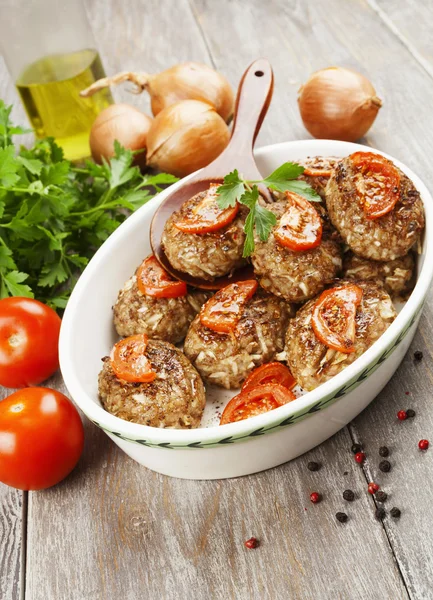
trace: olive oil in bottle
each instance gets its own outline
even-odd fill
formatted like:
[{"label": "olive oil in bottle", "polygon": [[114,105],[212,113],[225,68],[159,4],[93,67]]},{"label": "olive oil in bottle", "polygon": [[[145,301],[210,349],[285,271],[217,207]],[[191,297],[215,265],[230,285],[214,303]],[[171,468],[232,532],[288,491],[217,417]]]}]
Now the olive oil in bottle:
[{"label": "olive oil in bottle", "polygon": [[89,135],[92,124],[99,112],[113,102],[110,91],[105,89],[88,98],[80,97],[79,92],[97,80],[106,76],[98,53],[90,48],[76,52],[47,56],[28,66],[17,80],[16,85],[32,126],[37,137],[52,136],[63,149],[66,159],[77,160],[90,156]]}]

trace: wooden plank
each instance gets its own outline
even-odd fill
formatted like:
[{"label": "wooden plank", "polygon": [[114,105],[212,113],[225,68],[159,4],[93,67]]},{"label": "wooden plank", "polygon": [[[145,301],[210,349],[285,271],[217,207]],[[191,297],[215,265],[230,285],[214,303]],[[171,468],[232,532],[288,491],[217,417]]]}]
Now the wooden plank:
[{"label": "wooden plank", "polygon": [[[26,495],[0,483],[0,598],[7,600],[18,600],[24,592],[24,549],[23,534],[25,537],[26,513]],[[7,104],[13,104],[12,118],[18,123],[26,123],[25,111],[19,101],[18,96],[3,59],[0,55],[0,98]],[[0,387],[0,401],[12,392]],[[30,139],[28,135],[23,139]]]},{"label": "wooden plank", "polygon": [[[255,476],[223,482],[189,482],[169,479],[142,469],[115,449],[103,434],[88,425],[87,447],[79,468],[67,481],[52,490],[31,495],[29,511],[27,599],[32,600],[67,597],[72,600],[90,598],[204,598],[334,598],[339,597],[364,598],[374,594],[386,598],[407,598],[406,593],[392,556],[384,530],[373,518],[373,501],[364,493],[365,479],[348,452],[351,441],[346,429],[312,453],[280,468]],[[104,3],[99,0],[88,5],[108,72],[126,68],[150,68],[156,70],[185,59],[204,60],[208,58],[206,47],[185,2],[176,5],[157,2]],[[241,6],[227,3],[207,5],[204,15],[198,4],[193,6],[216,61],[233,83],[237,82],[245,65],[260,53],[271,55],[279,49],[271,35],[266,40],[267,46],[253,49],[255,36],[261,27],[259,18],[254,22],[248,47],[249,55],[244,57],[246,42],[238,53],[237,28],[250,24],[249,8],[256,17],[261,17],[261,2]],[[302,129],[298,122],[293,125],[295,110],[289,108],[288,96],[293,96],[296,86],[287,80],[279,83],[279,95],[263,135],[264,140],[277,141],[282,123],[290,136],[301,137]],[[352,517],[344,527],[335,521],[334,512],[347,508],[340,496],[348,485],[357,491],[360,498],[346,509]],[[264,544],[258,551],[246,551],[242,542],[251,535],[259,536]],[[325,464],[320,473],[309,473],[304,466],[313,455]],[[323,504],[312,507],[307,496],[316,486],[325,496]],[[224,38],[215,45],[215,36],[202,21],[208,17]],[[118,91],[118,99],[131,100],[124,91]],[[333,558],[324,570],[323,564],[331,552]],[[357,572],[356,584],[346,574]],[[239,53],[240,57],[234,64],[228,60]],[[44,539],[44,552],[40,552],[39,539]],[[54,564],[56,569],[44,569],[45,564]],[[161,39],[153,32],[163,32]]]},{"label": "wooden plank", "polygon": [[[406,358],[389,385],[378,397],[370,408],[362,413],[353,424],[354,437],[364,442],[369,459],[366,465],[367,480],[376,482],[390,495],[385,508],[399,507],[403,514],[397,522],[388,515],[383,523],[403,576],[412,598],[424,599],[430,597],[433,577],[433,565],[432,554],[433,538],[432,534],[431,475],[433,467],[433,451],[421,452],[418,448],[418,440],[427,438],[433,444],[433,414],[431,410],[431,386],[433,378],[431,333],[433,325],[431,301],[423,315],[417,335]],[[389,473],[382,473],[378,467],[380,460],[377,449],[382,445],[387,445],[390,449],[389,461],[393,467]],[[402,422],[396,418],[398,410],[413,408],[416,412],[416,418]],[[425,358],[419,363],[413,359],[414,350],[422,350]]]},{"label": "wooden plank", "polygon": [[433,3],[429,0],[425,2],[417,2],[417,0],[367,0],[372,9],[376,11],[379,17],[390,29],[407,48],[414,57],[423,67],[430,76],[433,77],[433,47],[431,43],[431,24],[433,16]]},{"label": "wooden plank", "polygon": [[[81,599],[90,598],[229,598],[365,598],[373,595],[386,598],[408,598],[389,549],[385,530],[372,517],[373,501],[364,494],[366,480],[349,455],[350,439],[346,429],[308,456],[260,475],[222,482],[188,482],[169,479],[145,470],[119,452],[103,433],[87,423],[87,441],[84,455],[77,472],[56,488],[32,495],[29,502],[28,579],[26,596],[29,600],[55,598]],[[305,5],[225,2],[215,3],[197,1],[192,4],[216,63],[236,84],[245,65],[261,54],[267,54],[275,65],[277,77],[276,97],[261,138],[262,143],[305,137],[295,104],[296,90],[308,70],[337,61],[367,69],[370,63],[362,61],[359,26],[363,18],[374,31],[377,26],[371,12],[356,3],[353,18],[346,15],[341,1],[305,9]],[[208,51],[185,3],[93,1],[88,6],[107,72],[130,68],[158,70],[176,62],[189,59],[209,61]],[[395,118],[402,117],[403,99],[380,118],[370,143],[394,144],[416,162],[426,147],[413,154],[416,140],[403,134],[400,143],[388,137]],[[359,499],[350,507],[351,521],[341,527],[332,516],[335,511],[347,508],[341,499],[342,490],[349,486],[359,493]],[[260,550],[246,551],[241,542],[252,534],[264,541]],[[308,493],[319,486],[325,497],[322,504],[314,507],[308,503]],[[313,455],[326,465],[319,473],[309,473],[304,466]],[[143,106],[144,99],[117,90],[117,99]],[[358,30],[354,41],[337,33],[348,22]],[[399,58],[415,69],[414,86],[421,80],[420,73],[405,55],[396,54],[393,75]],[[419,576],[409,560],[408,575]],[[383,76],[383,89],[389,89],[389,76]],[[413,585],[413,598],[423,588]],[[396,43],[388,33],[390,49]],[[389,395],[384,393],[384,404],[389,402]],[[373,447],[368,435],[363,439]],[[423,550],[430,548],[428,539]]]},{"label": "wooden plank", "polygon": [[17,600],[21,597],[22,583],[22,570],[21,566],[22,550],[23,506],[23,494],[0,483],[0,551],[1,555],[0,564],[0,598],[7,600]]},{"label": "wooden plank", "polygon": [[[249,3],[249,11],[237,3],[236,12],[223,29],[217,27],[218,16],[227,6],[220,6],[212,11],[210,0],[193,0],[218,68],[227,68],[232,57],[226,49],[230,37],[240,38],[242,31],[251,32],[254,44],[240,43],[238,56],[246,62],[261,54],[270,56],[276,72],[276,96],[262,136],[265,143],[298,137],[299,118],[296,106],[296,88],[308,76],[308,71],[334,64],[353,67],[370,76],[385,101],[384,107],[366,142],[394,154],[410,165],[432,185],[432,176],[429,163],[431,112],[425,100],[433,94],[432,83],[425,73],[425,64],[418,64],[413,48],[406,50],[387,25],[363,2],[344,3],[339,1],[320,3],[276,2],[271,4]],[[428,598],[433,565],[432,557],[433,539],[429,525],[433,515],[433,508],[427,498],[428,486],[422,487],[428,473],[429,457],[420,455],[416,448],[417,438],[430,436],[433,429],[429,385],[431,378],[428,351],[426,361],[415,371],[410,353],[393,382],[384,390],[371,410],[366,410],[356,423],[363,441],[376,455],[371,467],[367,464],[366,479],[377,478],[392,487],[391,504],[400,503],[409,513],[398,523],[386,519],[385,528],[406,584],[413,598]],[[411,387],[416,395],[415,407],[422,416],[408,427],[397,444],[395,411],[402,398],[402,387]],[[389,436],[395,449],[395,460],[404,461],[404,466],[386,476],[378,477],[377,447]],[[431,326],[433,301],[430,296],[413,348],[424,346]],[[419,20],[423,20],[424,40],[428,35],[428,19],[406,18],[397,8],[391,14],[411,28],[415,37]],[[417,10],[431,10],[431,4],[417,5]],[[279,85],[281,80],[293,82],[293,87]],[[272,52],[269,46],[282,48],[280,52]],[[270,131],[276,135],[272,140],[266,136]],[[278,112],[272,112],[276,102]],[[255,24],[260,22],[260,33]]]},{"label": "wooden plank", "polygon": [[13,103],[13,108],[11,116],[14,122],[24,125],[29,124],[23,107],[21,103],[13,81],[8,72],[6,65],[2,56],[0,56],[0,98],[8,105]]},{"label": "wooden plank", "polygon": [[[226,481],[193,482],[167,478],[144,470],[120,454],[102,433],[93,431],[80,467],[69,480],[51,490],[32,496],[29,517],[29,563],[27,594],[28,599],[67,598],[73,600],[120,598],[178,599],[277,598],[327,599],[347,598],[363,600],[375,594],[384,598],[407,598],[390,551],[384,531],[373,517],[373,503],[365,492],[364,478],[347,449],[351,439],[345,429],[313,454],[325,466],[316,474],[306,470],[306,456],[280,468],[254,476]],[[346,504],[340,495],[348,485],[360,495],[353,505]],[[252,535],[259,537],[263,545],[255,551],[245,549],[242,543]],[[309,493],[318,487],[324,495],[323,503],[313,506],[309,501]],[[334,517],[335,510],[347,510],[351,518],[344,526]],[[356,582],[348,574],[356,572]],[[44,540],[43,553],[40,546],[40,539]],[[48,563],[56,568],[44,568]]]},{"label": "wooden plank", "polygon": [[[199,30],[189,9],[187,1],[171,2],[167,0],[129,0],[123,3],[99,0],[87,0],[87,10],[106,73],[110,75],[127,70],[149,73],[157,73],[180,62],[197,61],[212,64],[211,59]],[[123,102],[134,105],[151,115],[148,93],[138,95],[131,93],[132,87],[130,83],[112,89],[116,102]]]},{"label": "wooden plank", "polygon": [[[23,561],[24,546],[23,541],[26,519],[26,498],[23,493],[0,483],[0,598],[7,600],[18,600],[21,596],[23,589],[24,566]],[[0,386],[0,401],[9,395],[10,390],[6,390]]]}]

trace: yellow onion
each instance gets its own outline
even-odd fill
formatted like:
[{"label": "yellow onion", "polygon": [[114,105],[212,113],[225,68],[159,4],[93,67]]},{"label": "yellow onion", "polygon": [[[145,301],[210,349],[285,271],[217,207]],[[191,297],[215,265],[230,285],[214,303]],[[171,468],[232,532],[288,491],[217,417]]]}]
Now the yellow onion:
[{"label": "yellow onion", "polygon": [[298,100],[301,117],[306,128],[312,136],[322,139],[334,139],[348,141],[355,141],[365,135],[373,123],[383,102],[376,95],[375,89],[369,80],[359,73],[342,67],[330,67],[315,72],[299,90]]},{"label": "yellow onion", "polygon": [[105,109],[98,115],[93,124],[91,129],[89,141],[92,157],[96,163],[102,163],[102,157],[108,160],[114,155],[114,141],[117,140],[123,146],[128,149],[135,150],[144,150],[135,156],[134,161],[136,165],[145,166],[146,160],[147,136],[153,120],[149,116],[132,106],[125,104],[113,104]]},{"label": "yellow onion", "polygon": [[226,123],[211,105],[200,101],[192,100],[185,100],[164,108],[155,118],[149,131],[147,139],[147,161],[149,165],[177,176],[182,177],[205,166],[217,157],[228,144],[230,136]]},{"label": "yellow onion", "polygon": [[234,96],[232,88],[225,77],[210,67],[200,63],[189,62],[179,64],[157,74],[125,72],[98,80],[80,94],[85,97],[92,95],[100,89],[127,81],[134,83],[136,88],[136,92],[141,93],[144,89],[150,94],[152,111],[155,116],[163,109],[179,101],[189,99],[204,101],[210,103],[225,121],[229,122],[233,114],[234,106]]}]

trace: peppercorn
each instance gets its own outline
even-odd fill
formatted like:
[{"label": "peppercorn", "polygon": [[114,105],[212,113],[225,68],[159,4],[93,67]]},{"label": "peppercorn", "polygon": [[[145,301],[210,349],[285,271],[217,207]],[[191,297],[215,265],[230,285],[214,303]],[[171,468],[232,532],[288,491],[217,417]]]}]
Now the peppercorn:
[{"label": "peppercorn", "polygon": [[344,500],[351,502],[354,500],[355,496],[354,492],[352,490],[348,489],[343,492],[343,496]]},{"label": "peppercorn", "polygon": [[317,462],[311,461],[309,463],[308,461],[307,467],[309,470],[313,472],[317,471],[321,468],[321,464]]},{"label": "peppercorn", "polygon": [[310,499],[312,503],[317,503],[321,502],[322,498],[322,497],[319,493],[315,492],[312,492],[310,495]]},{"label": "peppercorn", "polygon": [[407,417],[410,418],[414,418],[416,414],[414,410],[412,409],[408,409],[406,412]]},{"label": "peppercorn", "polygon": [[381,508],[377,508],[375,512],[375,515],[378,520],[383,520],[386,514],[386,512],[383,508],[379,507]]},{"label": "peppercorn", "polygon": [[419,441],[418,445],[420,450],[427,450],[429,447],[429,441],[425,439],[423,439]]},{"label": "peppercorn", "polygon": [[353,454],[356,454],[362,451],[362,447],[361,444],[357,443],[355,443],[351,446],[351,450]]},{"label": "peppercorn", "polygon": [[383,446],[379,448],[379,455],[382,457],[388,457],[389,455],[389,450],[387,446]]},{"label": "peppercorn", "polygon": [[379,490],[379,485],[373,482],[368,485],[368,492],[373,495]]},{"label": "peppercorn", "polygon": [[400,518],[401,514],[401,510],[396,507],[393,507],[390,512],[390,513],[392,517],[397,519]]},{"label": "peppercorn", "polygon": [[415,351],[414,354],[414,359],[417,361],[421,361],[423,358],[423,352],[421,351]]},{"label": "peppercorn", "polygon": [[361,452],[359,452],[355,454],[354,458],[357,463],[362,464],[365,460],[366,456],[365,453]]},{"label": "peppercorn", "polygon": [[348,520],[348,517],[346,513],[341,512],[337,512],[336,514],[336,518],[339,522],[344,523]]},{"label": "peppercorn", "polygon": [[385,502],[386,501],[388,497],[386,492],[380,490],[380,491],[377,492],[375,497],[377,501],[381,502]]},{"label": "peppercorn", "polygon": [[244,542],[245,547],[249,549],[253,549],[258,547],[260,544],[259,540],[257,538],[253,537],[251,537],[251,538]]},{"label": "peppercorn", "polygon": [[391,469],[391,464],[388,460],[384,460],[379,463],[379,469],[383,472],[389,472]]},{"label": "peppercorn", "polygon": [[402,410],[399,410],[397,414],[397,418],[402,421],[407,419],[407,415],[406,411]]}]

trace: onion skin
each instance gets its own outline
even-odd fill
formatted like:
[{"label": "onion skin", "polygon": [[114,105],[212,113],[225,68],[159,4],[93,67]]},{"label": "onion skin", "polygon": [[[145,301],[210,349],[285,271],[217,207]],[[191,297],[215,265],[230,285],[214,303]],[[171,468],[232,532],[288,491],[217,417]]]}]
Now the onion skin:
[{"label": "onion skin", "polygon": [[221,117],[227,122],[231,121],[234,110],[234,92],[225,77],[207,65],[193,62],[179,64],[157,74],[151,74],[127,71],[119,73],[113,76],[100,79],[84,90],[79,93],[83,97],[89,97],[101,89],[128,81],[134,84],[136,93],[140,93],[146,90],[150,94],[152,111],[154,116],[169,106],[182,100],[192,99],[210,103]]},{"label": "onion skin", "polygon": [[91,129],[89,141],[92,157],[96,163],[102,164],[102,156],[108,161],[114,154],[114,141],[117,140],[124,147],[131,150],[145,150],[134,157],[134,163],[139,166],[144,167],[146,163],[147,136],[153,121],[151,118],[134,107],[126,104],[113,104],[105,109],[98,115],[93,124]]},{"label": "onion skin", "polygon": [[382,104],[381,100],[377,97],[374,87],[366,77],[354,71],[339,67],[331,67],[313,73],[309,80],[300,88],[298,98],[299,107],[304,126],[313,137],[321,139],[333,139],[345,141],[356,141],[365,135],[372,125]]},{"label": "onion skin", "polygon": [[207,165],[221,153],[229,142],[230,134],[226,123],[211,105],[197,100],[185,100],[166,107],[155,117],[147,137],[148,150],[147,159],[148,165],[180,177],[187,175]]},{"label": "onion skin", "polygon": [[189,99],[198,100],[210,103],[221,117],[227,122],[232,119],[234,108],[234,93],[226,78],[216,71],[204,64],[189,62],[176,65],[156,75],[150,75],[146,86],[151,96],[151,103],[152,111],[155,116],[165,108],[179,101]]}]

